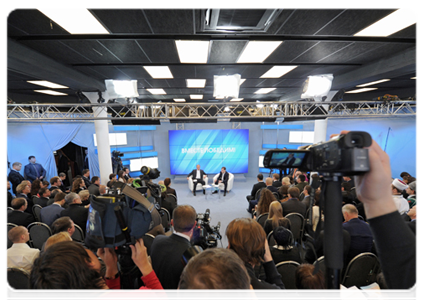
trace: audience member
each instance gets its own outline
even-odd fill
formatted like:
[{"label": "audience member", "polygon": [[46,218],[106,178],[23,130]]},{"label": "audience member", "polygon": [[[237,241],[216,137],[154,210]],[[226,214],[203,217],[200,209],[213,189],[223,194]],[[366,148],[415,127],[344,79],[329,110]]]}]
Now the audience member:
[{"label": "audience member", "polygon": [[12,186],[12,190],[15,196],[16,195],[17,195],[16,189],[19,184],[24,180],[25,180],[23,176],[20,173],[21,167],[22,169],[22,164],[18,162],[14,162],[12,165],[12,169],[11,169],[7,178],[7,180],[11,182]]},{"label": "audience member", "polygon": [[304,187],[307,185],[307,182],[305,182],[305,177],[306,179],[305,175],[301,174],[297,176],[296,181],[297,179],[297,184],[294,186],[296,187],[300,190],[298,191],[303,191]]},{"label": "audience member", "polygon": [[29,233],[26,227],[22,226],[18,226],[9,230],[8,235],[8,239],[13,243],[11,247],[7,250],[7,268],[17,268],[22,269],[30,273],[35,259],[39,257],[40,252],[38,249],[30,248],[27,243],[29,240]]},{"label": "audience member", "polygon": [[351,187],[349,182],[344,181],[344,182],[341,183],[342,201],[344,205],[347,204],[352,204],[354,199],[351,193]]},{"label": "audience member", "polygon": [[72,242],[63,242],[57,243],[51,246],[35,261],[30,277],[30,284],[31,292],[35,300],[56,299],[63,299],[64,294],[70,299],[168,299],[149,262],[143,242],[139,239],[134,246],[130,245],[132,252],[132,259],[143,275],[142,279],[146,285],[137,290],[128,292],[120,291],[120,277],[115,277],[118,271],[117,264],[117,257],[113,250],[107,248],[98,250],[97,253],[102,259],[106,266],[106,281],[100,276],[100,263],[96,256],[89,250],[85,250],[80,244]]},{"label": "audience member", "polygon": [[[290,185],[286,185],[284,184],[279,188],[278,192],[280,200],[281,203],[285,202],[289,200],[288,194],[288,190],[290,187]],[[287,178],[286,176],[285,178]]]},{"label": "audience member", "polygon": [[289,200],[285,202],[282,203],[284,217],[290,213],[298,213],[304,216],[305,218],[307,208],[305,204],[299,201],[299,195],[300,193],[298,188],[296,187],[292,187],[288,189],[288,194]]},{"label": "audience member", "polygon": [[[70,192],[69,191],[67,187],[69,184],[65,173],[61,172],[60,174],[59,172],[59,176],[58,174],[61,183],[60,188],[62,191],[63,192],[68,193],[66,192]],[[66,181],[66,185],[65,183]]]},{"label": "audience member", "polygon": [[65,209],[63,207],[65,203],[65,195],[67,195],[63,193],[59,193],[55,196],[53,204],[50,205],[45,207],[40,210],[40,215],[41,221],[49,226],[51,226],[54,221],[58,218],[60,217],[60,212]]},{"label": "audience member", "polygon": [[407,216],[409,218],[409,222],[407,222],[407,226],[408,224],[411,230],[412,230],[415,235],[416,233],[416,219],[417,205],[415,205],[408,211]]},{"label": "audience member", "polygon": [[182,273],[178,287],[178,289],[250,289],[250,279],[245,266],[243,262],[236,253],[229,249],[215,248],[210,248],[191,258]]},{"label": "audience member", "polygon": [[[107,190],[105,185],[100,185],[99,188],[99,194],[100,196],[106,194]],[[132,179],[134,178],[129,178]]]},{"label": "audience member", "polygon": [[55,234],[61,232],[66,232],[71,236],[74,234],[75,230],[74,224],[73,220],[69,217],[67,216],[63,216],[65,217],[61,217],[55,220],[50,227],[52,231],[52,234]]},{"label": "audience member", "polygon": [[31,191],[29,195],[27,196],[30,197],[37,196],[38,198],[38,192],[41,187],[41,182],[43,182],[38,179],[37,179],[33,181],[31,185]]},{"label": "audience member", "polygon": [[43,188],[47,188],[48,190],[49,185],[50,185],[48,181],[45,179],[43,179],[40,183],[40,187]]},{"label": "audience member", "polygon": [[255,184],[254,184],[252,189],[250,195],[246,196],[247,200],[253,200],[257,199],[255,198],[257,191],[259,191],[261,189],[266,187],[266,185],[263,181],[263,176],[261,173],[257,175],[257,181],[259,181]]},{"label": "audience member", "polygon": [[33,215],[24,211],[27,209],[27,200],[24,198],[14,198],[11,203],[13,209],[14,210],[7,214],[7,222],[12,224],[19,225],[26,227],[30,224],[36,221]]},{"label": "audience member", "polygon": [[282,182],[278,180],[280,179],[280,178],[279,174],[275,173],[272,174],[273,181],[272,185],[277,188],[281,187],[282,186]]},{"label": "audience member", "polygon": [[402,196],[402,192],[408,187],[403,181],[398,179],[394,179],[391,185],[392,197],[395,203],[400,214],[405,214],[403,213],[409,212],[408,211],[410,207],[408,201]]},{"label": "audience member", "polygon": [[117,175],[113,173],[109,175],[109,181],[107,182],[107,186],[110,190],[112,187],[113,183],[117,181],[116,177]]},{"label": "audience member", "polygon": [[282,178],[282,185],[287,185],[289,188],[291,185],[291,181],[290,177],[286,176]]},{"label": "audience member", "polygon": [[367,223],[362,220],[358,219],[358,212],[355,206],[351,204],[347,204],[342,207],[342,211],[345,221],[343,224],[343,228],[350,234],[350,241],[351,239],[350,247],[347,258],[347,262],[348,262],[357,255],[364,252],[371,252],[372,247],[373,243],[373,237],[371,232],[370,227]]},{"label": "audience member", "polygon": [[59,177],[57,176],[55,176],[50,179],[50,183],[51,187],[50,186],[50,191],[55,191],[53,190],[60,189],[62,191],[60,188],[61,186],[61,182]]},{"label": "audience member", "polygon": [[16,189],[17,192],[16,197],[18,198],[22,198],[26,199],[27,203],[27,207],[25,211],[30,214],[32,214],[33,201],[29,196],[31,189],[31,184],[29,183],[30,182],[25,180],[21,182]]},{"label": "audience member", "polygon": [[313,231],[316,231],[317,226],[319,221],[319,219],[323,220],[323,212],[321,217],[320,215],[320,209],[319,204],[320,206],[320,200],[321,190],[316,190],[314,196],[314,204],[312,208],[312,221]]},{"label": "audience member", "polygon": [[307,211],[310,206],[310,199],[311,187],[310,185],[306,185],[303,190],[300,196],[299,200],[306,205],[306,206]]},{"label": "audience member", "polygon": [[81,206],[82,203],[79,195],[72,192],[65,196],[65,200],[69,207],[65,209],[60,212],[61,217],[65,216],[69,216],[75,224],[77,224],[80,228],[81,226],[82,231],[85,232],[88,215],[88,208]]},{"label": "audience member", "polygon": [[409,183],[407,188],[406,189],[406,193],[409,195],[406,200],[408,201],[410,209],[414,206],[416,205],[416,181]]},{"label": "audience member", "polygon": [[48,238],[44,245],[44,251],[50,247],[50,246],[59,242],[70,241],[72,241],[72,239],[68,232],[66,232],[62,231],[55,234],[54,234]]},{"label": "audience member", "polygon": [[128,168],[124,167],[122,170],[124,171],[123,176],[127,182],[128,181],[130,181],[128,180],[132,177],[129,175],[130,170]]},{"label": "audience member", "polygon": [[[230,222],[226,229],[226,234],[228,241],[228,248],[233,250],[241,259],[244,263],[250,278],[250,283],[254,289],[284,289],[285,287],[277,270],[271,255],[265,232],[261,225],[253,219],[245,218],[237,218]],[[266,276],[266,280],[259,280],[256,276],[254,270],[254,266],[258,265],[262,264]]]},{"label": "audience member", "polygon": [[38,194],[40,196],[33,199],[33,203],[36,204],[41,205],[39,206],[43,207],[47,206],[48,201],[51,194],[50,190],[44,187],[45,188],[40,188]]},{"label": "audience member", "polygon": [[318,270],[317,273],[314,265],[310,264],[302,264],[298,266],[295,272],[295,281],[297,289],[326,289],[324,274],[322,270]]},{"label": "audience member", "polygon": [[176,197],[177,197],[176,190],[172,188],[171,187],[171,179],[169,178],[165,178],[164,183],[165,187],[166,185],[167,194],[172,194]]},{"label": "audience member", "polygon": [[126,173],[122,170],[120,170],[117,175],[118,177],[118,181],[123,183],[127,183],[127,181],[124,176],[125,174]]},{"label": "audience member", "polygon": [[35,156],[29,156],[28,159],[29,163],[24,167],[24,171],[25,177],[28,180],[32,183],[34,180],[39,179],[41,180],[45,178],[46,174],[46,170],[43,168],[41,164],[37,163],[36,164],[36,160]]},{"label": "audience member", "polygon": [[264,225],[264,229],[266,234],[266,236],[272,231],[276,228],[280,226],[284,226],[285,228],[290,229],[291,224],[290,220],[284,217],[283,216],[283,209],[281,203],[278,201],[272,201],[269,207],[269,213],[268,218],[265,223]]},{"label": "audience member", "polygon": [[75,178],[73,182],[71,192],[78,193],[83,190],[86,189],[85,181],[81,178]]},{"label": "audience member", "polygon": [[90,194],[88,190],[81,190],[78,194],[81,200],[83,206],[85,206],[89,204],[90,204]]},{"label": "audience member", "polygon": [[191,247],[190,240],[193,234],[193,231],[196,224],[196,211],[191,205],[181,205],[174,208],[171,224],[175,230],[170,236],[158,235],[154,240],[151,250],[151,254],[152,266],[164,289],[176,289],[178,286],[179,280],[184,267],[182,260],[182,255],[187,249]]},{"label": "audience member", "polygon": [[88,186],[88,190],[91,195],[99,196],[100,194],[99,189],[100,181],[100,177],[96,176],[93,176],[91,179],[91,184],[92,185]]},{"label": "audience member", "polygon": [[[265,181],[266,188],[261,189],[257,194],[257,199],[251,200],[249,202],[249,208],[246,210],[251,213],[252,213],[253,208],[258,204],[259,200],[261,197],[262,192],[266,189],[273,193],[273,192],[277,192],[278,190],[276,187],[272,186],[273,180],[271,177],[267,177]],[[270,205],[270,202],[269,203]]]},{"label": "audience member", "polygon": [[406,184],[408,184],[412,182],[416,181],[416,178],[411,175],[410,174],[406,172],[402,172],[400,175],[400,176]]},{"label": "audience member", "polygon": [[301,264],[303,261],[301,258],[300,253],[298,248],[293,246],[293,236],[291,232],[286,228],[282,226],[279,226],[274,229],[272,234],[275,241],[276,245],[270,248],[270,251],[273,258],[275,264],[285,261],[293,261],[297,262]]},{"label": "audience member", "polygon": [[260,198],[258,202],[255,210],[256,214],[257,217],[261,215],[269,212],[269,207],[272,202],[277,200],[273,194],[269,189],[263,189],[260,194]]},{"label": "audience member", "polygon": [[82,172],[82,178],[85,184],[86,189],[87,188],[91,185],[90,176],[90,170],[88,169],[84,169]]},{"label": "audience member", "polygon": [[10,192],[11,186],[10,181],[7,181],[7,207],[11,207],[11,203],[14,198],[12,194]]}]

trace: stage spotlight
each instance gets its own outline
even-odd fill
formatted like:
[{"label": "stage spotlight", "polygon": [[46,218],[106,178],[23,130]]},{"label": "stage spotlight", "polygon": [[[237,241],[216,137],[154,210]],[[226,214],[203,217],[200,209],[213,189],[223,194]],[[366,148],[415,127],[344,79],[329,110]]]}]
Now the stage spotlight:
[{"label": "stage spotlight", "polygon": [[333,74],[326,74],[324,75],[308,76],[308,77],[304,85],[303,92],[301,96],[302,99],[314,99],[314,101],[322,101],[322,97],[326,97],[331,88],[333,78]]}]

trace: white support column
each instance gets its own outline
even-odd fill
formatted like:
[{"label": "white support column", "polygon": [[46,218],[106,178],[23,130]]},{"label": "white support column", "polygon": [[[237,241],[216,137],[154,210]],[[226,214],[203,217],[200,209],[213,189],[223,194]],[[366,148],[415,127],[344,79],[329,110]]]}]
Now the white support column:
[{"label": "white support column", "polygon": [[[104,185],[109,181],[109,176],[112,172],[111,153],[110,147],[109,136],[108,120],[94,120],[95,127],[96,137],[99,164],[101,184]],[[101,106],[93,108],[93,112],[95,117],[107,117],[107,108]],[[97,92],[83,92],[84,95],[89,99],[91,103],[97,103],[98,97],[99,97]],[[108,101],[107,93],[103,93],[103,98]]]},{"label": "white support column", "polygon": [[314,131],[314,144],[319,143],[317,142],[322,142],[326,141],[327,127],[327,119],[323,119],[325,120],[315,120]]}]

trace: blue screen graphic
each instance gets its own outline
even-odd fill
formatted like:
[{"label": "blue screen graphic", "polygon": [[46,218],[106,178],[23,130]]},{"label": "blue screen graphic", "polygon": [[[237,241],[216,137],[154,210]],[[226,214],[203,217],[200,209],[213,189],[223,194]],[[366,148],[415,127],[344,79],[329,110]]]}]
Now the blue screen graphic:
[{"label": "blue screen graphic", "polygon": [[208,174],[215,174],[220,172],[221,167],[225,166],[228,172],[233,173],[248,173],[249,129],[235,129],[231,130],[169,130],[170,171],[172,175],[187,175],[199,164],[204,171]]}]

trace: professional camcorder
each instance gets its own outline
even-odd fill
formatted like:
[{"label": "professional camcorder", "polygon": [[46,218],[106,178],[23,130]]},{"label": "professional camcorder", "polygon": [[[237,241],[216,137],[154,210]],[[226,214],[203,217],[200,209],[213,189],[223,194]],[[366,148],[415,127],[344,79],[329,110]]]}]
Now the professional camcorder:
[{"label": "professional camcorder", "polygon": [[121,158],[122,157],[125,155],[122,152],[115,150],[112,153],[112,165],[113,173],[116,174],[121,170],[123,169],[123,166]]},{"label": "professional camcorder", "polygon": [[222,239],[219,231],[220,229],[220,222],[215,226],[210,226],[210,210],[206,209],[205,213],[198,213],[196,218],[197,224],[194,230],[191,244],[201,246],[202,249],[213,248],[217,246],[217,241]]},{"label": "professional camcorder", "polygon": [[372,138],[367,132],[355,131],[348,132],[350,133],[340,135],[326,142],[316,144],[310,146],[303,150],[280,150],[276,149],[267,151],[264,157],[263,162],[264,167],[273,169],[277,168],[281,169],[292,168],[297,168],[302,171],[315,171],[321,173],[329,173],[327,174],[339,173],[345,175],[357,175],[369,171],[369,162],[368,149],[363,149],[363,147],[369,147],[372,142]]}]

